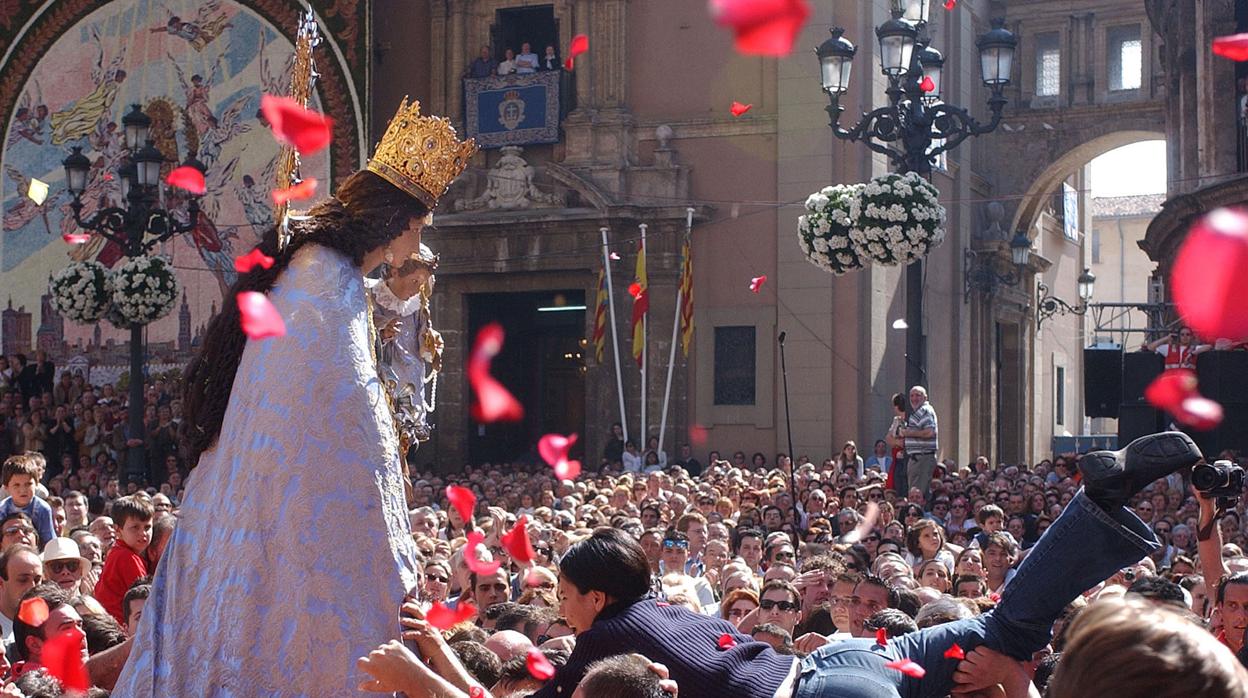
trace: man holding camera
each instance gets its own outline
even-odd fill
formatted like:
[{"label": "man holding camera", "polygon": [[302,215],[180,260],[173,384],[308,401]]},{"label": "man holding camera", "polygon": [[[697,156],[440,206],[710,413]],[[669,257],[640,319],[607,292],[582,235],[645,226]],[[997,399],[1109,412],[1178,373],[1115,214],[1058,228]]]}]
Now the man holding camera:
[{"label": "man holding camera", "polygon": [[1216,590],[1215,608],[1221,616],[1223,627],[1217,638],[1236,654],[1242,656],[1248,624],[1248,573],[1231,574],[1222,557],[1222,535],[1217,523],[1224,509],[1244,488],[1244,470],[1231,461],[1219,460],[1212,465],[1201,463],[1192,470],[1193,490],[1199,505],[1197,529],[1198,552],[1207,589]]},{"label": "man holding camera", "polygon": [[1164,366],[1165,370],[1182,368],[1194,370],[1196,356],[1212,349],[1212,345],[1197,344],[1194,333],[1190,328],[1182,327],[1177,334],[1172,332],[1161,338],[1142,345],[1142,349],[1146,351],[1155,351],[1165,357]]}]

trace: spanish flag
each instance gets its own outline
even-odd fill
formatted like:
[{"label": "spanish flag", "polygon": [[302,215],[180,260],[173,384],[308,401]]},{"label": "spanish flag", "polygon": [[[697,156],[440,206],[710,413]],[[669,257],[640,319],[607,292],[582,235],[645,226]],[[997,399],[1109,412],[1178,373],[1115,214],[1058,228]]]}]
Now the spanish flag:
[{"label": "spanish flag", "polygon": [[644,241],[639,246],[634,283],[630,287],[630,292],[634,298],[632,313],[632,329],[633,333],[632,352],[634,358],[640,367],[642,363],[645,342],[644,321],[648,309],[649,303]]},{"label": "spanish flag", "polygon": [[693,337],[694,322],[693,315],[693,283],[690,239],[686,238],[682,248],[681,274],[679,284],[679,288],[681,296],[680,319],[681,324],[680,337],[683,355],[688,358],[690,344]]},{"label": "spanish flag", "polygon": [[599,273],[596,307],[594,323],[593,338],[597,363],[602,364],[604,354],[608,315],[608,295],[605,272],[605,261]]}]

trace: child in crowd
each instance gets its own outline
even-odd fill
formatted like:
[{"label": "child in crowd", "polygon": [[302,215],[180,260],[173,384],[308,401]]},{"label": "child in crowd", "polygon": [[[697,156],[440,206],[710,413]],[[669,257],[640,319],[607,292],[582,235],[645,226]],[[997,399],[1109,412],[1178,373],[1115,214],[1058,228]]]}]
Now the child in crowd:
[{"label": "child in crowd", "polygon": [[96,597],[113,617],[124,626],[128,620],[123,607],[124,597],[135,580],[148,574],[144,553],[151,540],[154,511],[153,505],[145,498],[125,496],[112,503],[112,515],[117,533],[117,539],[108,554],[96,588]]},{"label": "child in crowd", "polygon": [[0,504],[0,518],[14,512],[21,512],[29,516],[35,527],[38,535],[40,548],[55,537],[53,522],[53,513],[49,504],[35,496],[35,485],[40,474],[40,465],[29,455],[16,455],[6,459],[0,472],[0,476],[9,495]]}]

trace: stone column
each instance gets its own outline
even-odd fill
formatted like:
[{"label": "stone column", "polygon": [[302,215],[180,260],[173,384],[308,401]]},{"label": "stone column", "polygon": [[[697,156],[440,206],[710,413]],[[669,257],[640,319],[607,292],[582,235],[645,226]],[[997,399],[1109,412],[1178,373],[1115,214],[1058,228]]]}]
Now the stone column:
[{"label": "stone column", "polygon": [[447,85],[445,114],[457,125],[463,119],[463,92],[462,77],[466,70],[467,62],[467,19],[469,0],[449,0],[450,24],[449,40],[444,48],[448,52],[446,81]]},{"label": "stone column", "polygon": [[601,0],[595,5],[592,20],[593,31],[589,34],[598,44],[592,49],[599,59],[594,62],[595,81],[594,88],[594,103],[602,108],[615,109],[624,107],[627,86],[626,75],[626,29],[627,23],[626,0]]},{"label": "stone column", "polygon": [[[445,112],[448,104],[447,95],[447,57],[444,44],[440,42],[430,42],[429,51],[429,64],[431,73],[429,101],[431,102],[429,111]],[[447,37],[448,9],[446,1],[436,1],[431,3],[431,37]],[[394,53],[396,57],[401,55],[399,48],[396,44]]]}]

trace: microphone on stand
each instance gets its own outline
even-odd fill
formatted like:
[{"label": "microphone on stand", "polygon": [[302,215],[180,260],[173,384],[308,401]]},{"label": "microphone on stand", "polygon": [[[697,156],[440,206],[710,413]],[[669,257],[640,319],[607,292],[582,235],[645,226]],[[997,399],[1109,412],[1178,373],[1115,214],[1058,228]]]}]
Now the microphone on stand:
[{"label": "microphone on stand", "polygon": [[791,422],[787,376],[787,367],[785,353],[785,342],[787,334],[785,331],[780,331],[778,338],[782,368],[782,378],[783,382],[787,438],[788,446],[788,457],[790,461],[788,480],[789,492],[794,526],[793,543],[795,550],[799,549],[798,530],[800,522],[796,505],[797,496],[795,488],[795,455],[793,451],[793,443],[791,429]]}]

